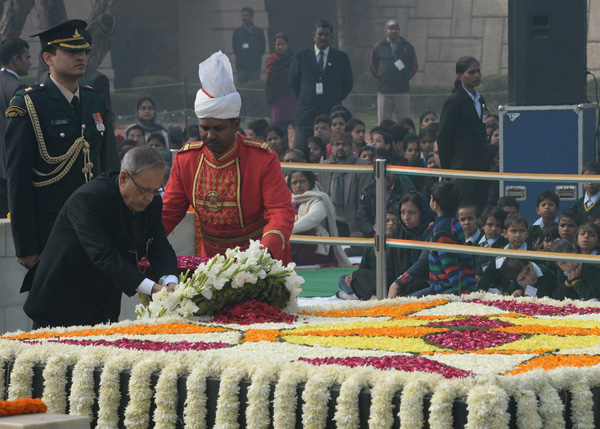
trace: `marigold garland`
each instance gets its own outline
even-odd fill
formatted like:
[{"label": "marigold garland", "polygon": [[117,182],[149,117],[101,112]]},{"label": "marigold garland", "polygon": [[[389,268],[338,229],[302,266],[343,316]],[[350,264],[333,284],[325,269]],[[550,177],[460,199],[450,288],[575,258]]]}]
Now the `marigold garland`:
[{"label": "marigold garland", "polygon": [[31,414],[38,413],[46,413],[47,407],[41,399],[37,398],[23,398],[12,401],[0,401],[0,417],[15,415]]}]

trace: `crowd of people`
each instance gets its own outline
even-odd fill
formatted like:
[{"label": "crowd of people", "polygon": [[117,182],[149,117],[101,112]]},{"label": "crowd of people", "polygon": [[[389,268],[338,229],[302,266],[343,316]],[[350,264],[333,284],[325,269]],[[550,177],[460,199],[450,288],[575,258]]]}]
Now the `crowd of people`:
[{"label": "crowd of people", "polygon": [[[203,256],[213,256],[237,244],[246,245],[249,238],[261,240],[274,257],[302,265],[351,266],[349,257],[362,255],[359,269],[339,279],[341,299],[374,299],[376,250],[368,246],[364,251],[332,245],[288,243],[290,234],[373,238],[377,203],[375,177],[366,173],[279,168],[284,162],[367,167],[382,158],[390,165],[437,169],[499,171],[499,117],[488,112],[484,99],[476,89],[482,79],[479,61],[469,56],[457,60],[454,89],[439,111],[421,111],[416,125],[410,116],[400,116],[406,109],[408,82],[418,67],[411,44],[398,36],[398,22],[386,22],[386,39],[375,46],[372,61],[374,76],[390,85],[390,75],[405,81],[390,95],[380,84],[379,125],[370,129],[342,103],[352,88],[352,74],[348,54],[330,47],[334,27],[327,21],[319,21],[314,28],[314,46],[292,52],[287,35],[280,33],[275,37],[275,52],[267,60],[266,93],[271,109],[271,122],[261,118],[241,127],[241,97],[235,88],[229,58],[218,51],[200,65],[201,88],[193,105],[200,124],[182,128],[177,124],[163,125],[157,121],[155,100],[142,96],[136,104],[136,122],[128,126],[117,148],[124,163],[131,158],[162,158],[164,167],[124,168],[109,181],[128,211],[143,212],[152,204],[162,207],[162,224],[168,235],[192,205],[200,217]],[[103,96],[79,84],[92,46],[83,21],[73,20],[38,33],[50,71],[43,84],[18,91],[6,112],[7,189],[18,262],[30,270],[38,261],[60,212],[78,188],[92,188],[93,180],[119,168],[111,121]],[[584,183],[586,193],[569,209],[561,211],[559,196],[549,190],[537,197],[537,221],[519,214],[519,202],[511,197],[499,197],[499,183],[480,180],[448,180],[433,174],[425,176],[387,172],[385,177],[386,237],[419,241],[518,250],[596,254],[600,245],[600,184]],[[468,292],[482,290],[508,295],[600,300],[600,267],[568,261],[552,263],[433,250],[391,249],[386,257],[389,297]],[[253,10],[243,9],[244,32],[236,31],[244,55],[258,43],[262,32],[252,24]],[[256,77],[255,62],[238,62],[238,80]],[[48,147],[59,147],[67,137],[73,146],[61,157],[50,157]],[[154,240],[148,239],[125,245],[138,248],[129,262],[137,266],[137,255]],[[133,279],[126,292],[155,290],[158,284],[136,284]],[[590,161],[582,170],[583,175],[600,175],[600,163]],[[20,44],[9,60],[27,58],[28,48]],[[392,105],[397,121],[383,114]],[[40,319],[40,326],[55,322]],[[71,169],[76,161],[84,166]]]}]

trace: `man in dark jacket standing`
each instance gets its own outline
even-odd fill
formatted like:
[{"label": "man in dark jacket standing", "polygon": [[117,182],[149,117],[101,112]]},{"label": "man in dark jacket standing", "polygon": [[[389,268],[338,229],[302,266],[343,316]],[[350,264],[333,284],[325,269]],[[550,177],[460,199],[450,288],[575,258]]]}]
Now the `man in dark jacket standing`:
[{"label": "man in dark jacket standing", "polygon": [[[20,79],[20,76],[26,76],[31,65],[29,49],[29,44],[21,39],[15,38],[3,41],[0,47],[0,62],[2,65],[0,72],[0,112],[5,112],[17,90],[27,87]],[[8,210],[6,163],[5,143],[4,136],[6,128],[6,118],[4,114],[0,114],[0,218],[6,218]]]},{"label": "man in dark jacket standing", "polygon": [[245,6],[242,10],[242,26],[234,30],[232,39],[233,49],[236,59],[237,84],[259,79],[262,61],[262,56],[265,52],[266,43],[263,30],[253,25],[254,9]]},{"label": "man in dark jacket standing", "polygon": [[[159,153],[150,147],[136,147],[125,154],[120,172],[107,172],[76,190],[67,201],[59,214],[46,246],[37,263],[26,275],[21,292],[30,291],[23,309],[34,322],[34,328],[59,326],[90,325],[117,321],[120,310],[121,293],[133,296],[137,291],[149,294],[159,292],[165,285],[171,292],[177,283],[177,262],[175,253],[167,239],[162,222],[162,184],[164,179],[165,165]],[[138,262],[144,258],[150,261],[157,283],[147,278],[138,268]]]},{"label": "man in dark jacket standing", "polygon": [[385,119],[391,119],[394,112],[398,121],[404,117],[410,117],[410,106],[409,81],[414,75],[418,68],[416,53],[412,45],[400,36],[400,28],[398,22],[390,19],[385,25],[386,38],[375,45],[371,55],[371,71],[378,81],[378,94],[377,103],[379,124]]},{"label": "man in dark jacket standing", "polygon": [[296,51],[293,58],[289,76],[289,84],[299,100],[294,120],[295,135],[294,140],[294,148],[298,149],[306,146],[306,141],[312,132],[313,122],[318,115],[323,114],[329,115],[332,107],[341,104],[351,91],[353,86],[353,78],[349,56],[345,52],[335,49],[330,46],[333,36],[333,26],[327,21],[319,21],[315,26],[313,37],[315,45]]}]

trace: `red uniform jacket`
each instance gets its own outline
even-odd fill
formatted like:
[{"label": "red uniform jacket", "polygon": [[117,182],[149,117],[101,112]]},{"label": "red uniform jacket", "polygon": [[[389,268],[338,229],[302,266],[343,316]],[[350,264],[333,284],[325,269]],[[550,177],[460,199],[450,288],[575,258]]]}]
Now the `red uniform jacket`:
[{"label": "red uniform jacket", "polygon": [[289,240],[296,215],[291,200],[291,194],[286,184],[277,155],[269,145],[237,135],[237,140],[230,149],[218,156],[209,150],[200,142],[186,144],[176,155],[170,177],[163,199],[163,223],[168,235],[184,217],[190,203],[199,215],[202,237],[202,256],[212,257],[217,254],[224,254],[225,250],[239,245],[243,249],[247,248],[250,239],[259,240],[270,252],[273,257],[281,260],[286,264],[292,261]]}]

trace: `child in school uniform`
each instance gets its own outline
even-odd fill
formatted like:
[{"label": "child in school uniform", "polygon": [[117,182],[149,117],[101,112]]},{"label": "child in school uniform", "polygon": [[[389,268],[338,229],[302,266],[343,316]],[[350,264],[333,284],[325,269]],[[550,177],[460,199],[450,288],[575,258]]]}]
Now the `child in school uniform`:
[{"label": "child in school uniform", "polygon": [[536,250],[541,250],[541,244],[539,240],[543,226],[553,223],[558,223],[558,218],[557,214],[560,210],[560,201],[558,196],[556,193],[549,191],[545,191],[536,196],[536,212],[541,217],[534,222],[529,226],[528,246]]},{"label": "child in school uniform", "polygon": [[505,211],[506,215],[508,216],[515,213],[519,213],[520,205],[517,200],[513,197],[505,196],[498,199],[497,204],[498,207]]},{"label": "child in school uniform", "polygon": [[583,222],[578,228],[575,235],[575,243],[576,247],[581,254],[593,255],[597,255],[600,242],[600,228],[594,222]]},{"label": "child in school uniform", "polygon": [[[419,139],[417,135],[410,133],[412,134],[407,134],[403,141],[404,153],[404,157],[407,163],[406,165],[410,167],[424,167],[423,163],[420,158]],[[411,175],[410,178],[414,185],[415,189],[420,190],[423,188],[424,181],[424,177],[422,176]]]},{"label": "child in school uniform", "polygon": [[437,139],[436,127],[427,126],[427,127],[420,130],[419,135],[419,140],[420,158],[422,162],[422,167],[428,167],[426,162],[428,154],[433,150],[433,146]]},{"label": "child in school uniform", "polygon": [[[475,269],[470,254],[431,250],[429,254],[429,273],[430,287],[416,292],[410,296],[422,296],[432,294],[459,294],[476,290]],[[459,189],[452,182],[438,182],[433,185],[431,194],[430,207],[438,216],[434,224],[431,241],[435,243],[456,244],[464,244],[464,232],[460,223],[455,217],[460,195]]]},{"label": "child in school uniform", "polygon": [[558,229],[560,238],[564,239],[572,243],[575,238],[575,234],[577,229],[581,223],[581,219],[577,212],[571,209],[567,209],[560,213],[558,221]]},{"label": "child in school uniform", "polygon": [[[600,183],[583,182],[582,184],[586,192],[584,196],[575,201],[575,202],[571,208],[582,217],[586,216],[595,217],[600,215],[600,203],[597,202],[600,198]],[[600,175],[600,162],[590,162],[585,164],[582,170],[582,175]]]},{"label": "child in school uniform", "polygon": [[[524,251],[528,250],[526,241],[528,234],[528,222],[524,215],[516,213],[507,217],[505,221],[503,234],[509,243],[503,249],[519,250]],[[504,294],[508,294],[510,285],[499,272],[502,265],[505,259],[504,257],[496,257],[494,261],[490,262],[480,278],[477,287],[480,290],[487,291],[494,288]]]},{"label": "child in school uniform", "polygon": [[482,234],[478,226],[479,210],[478,206],[473,203],[464,203],[459,206],[457,213],[458,220],[463,228],[465,235],[465,244],[471,246],[477,246]]},{"label": "child in school uniform", "polygon": [[[598,300],[600,297],[600,268],[597,264],[583,263],[567,261],[555,261],[558,268],[557,277],[557,286],[553,295],[554,299],[563,299],[567,298],[585,300]],[[559,253],[568,253],[577,254],[577,250],[573,244],[565,239],[558,239],[552,245],[549,251]]]},{"label": "child in school uniform", "polygon": [[556,287],[556,276],[554,272],[545,266],[539,266],[534,262],[523,259],[510,258],[506,258],[499,272],[510,285],[507,291],[510,295],[517,297],[521,296],[544,297],[551,297]]},{"label": "child in school uniform", "polygon": [[[478,243],[479,247],[499,249],[503,248],[508,244],[508,240],[502,235],[504,225],[506,218],[505,212],[500,208],[493,206],[488,206],[484,211],[480,219],[480,224],[483,234]],[[492,262],[495,258],[491,256],[473,256],[476,269],[476,275],[478,281],[490,262]]]}]

